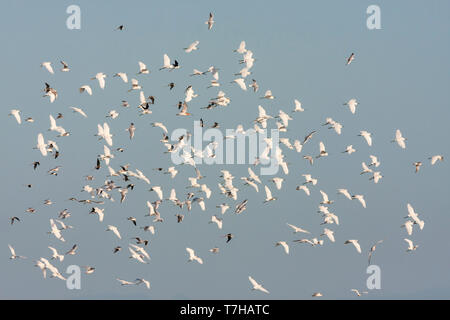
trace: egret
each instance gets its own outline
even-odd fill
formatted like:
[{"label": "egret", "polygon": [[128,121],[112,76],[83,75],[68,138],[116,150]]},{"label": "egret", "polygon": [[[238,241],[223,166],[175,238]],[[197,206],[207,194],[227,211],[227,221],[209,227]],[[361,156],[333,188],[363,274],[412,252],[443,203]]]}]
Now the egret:
[{"label": "egret", "polygon": [[355,114],[357,105],[358,105],[358,103],[356,99],[351,99],[347,102],[343,104],[347,106],[348,106],[350,111],[351,111],[352,114]]}]

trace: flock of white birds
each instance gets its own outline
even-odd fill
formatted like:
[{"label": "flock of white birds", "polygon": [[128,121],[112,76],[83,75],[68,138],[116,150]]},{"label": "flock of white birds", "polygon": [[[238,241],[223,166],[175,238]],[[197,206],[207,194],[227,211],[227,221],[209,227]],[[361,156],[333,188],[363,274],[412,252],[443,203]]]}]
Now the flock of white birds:
[{"label": "flock of white birds", "polygon": [[[203,211],[207,211],[207,203],[215,187],[206,184],[200,171],[196,166],[194,157],[214,158],[218,142],[212,142],[203,150],[197,150],[191,147],[191,152],[182,152],[185,166],[177,165],[156,169],[175,179],[179,170],[192,170],[196,175],[189,178],[188,188],[194,191],[188,193],[186,198],[178,198],[175,188],[166,191],[160,186],[152,185],[150,179],[139,169],[132,170],[129,165],[112,166],[115,152],[126,152],[125,148],[114,148],[113,136],[109,123],[98,124],[98,141],[104,141],[103,153],[98,156],[96,170],[106,167],[109,173],[105,182],[93,187],[96,176],[86,176],[87,184],[82,187],[89,199],[69,199],[92,207],[90,214],[96,215],[101,224],[107,216],[102,206],[106,201],[115,202],[114,193],[120,194],[120,203],[126,201],[127,193],[133,191],[136,183],[151,185],[150,192],[154,192],[157,201],[145,201],[149,212],[144,215],[154,220],[152,225],[139,225],[135,216],[126,217],[140,232],[154,234],[158,224],[165,221],[159,210],[161,203],[169,203],[179,210],[175,217],[180,224],[183,220],[185,210],[190,211],[195,203]],[[257,193],[264,184],[264,203],[277,201],[270,187],[262,182],[255,169],[262,159],[268,159],[271,152],[276,156],[285,177],[290,173],[283,149],[301,153],[304,145],[314,138],[314,131],[306,135],[303,141],[280,137],[280,147],[273,147],[271,138],[265,139],[266,147],[248,170],[248,176],[240,179],[245,186],[251,186]],[[322,234],[314,235],[302,227],[284,222],[293,233],[305,236],[292,242],[322,247],[326,241],[335,242],[335,231],[330,227],[339,225],[339,216],[331,210],[333,202],[325,191],[318,189],[323,199],[318,205],[318,212],[322,215],[324,228]],[[238,188],[234,186],[232,173],[222,169],[217,189],[227,202],[213,205],[219,213],[211,216],[210,223],[215,224],[220,231],[227,212],[233,210],[237,216],[246,210],[248,200],[238,201]],[[58,158],[65,137],[73,134],[57,123],[64,116],[60,112],[57,116],[50,115],[50,132],[57,134],[55,138],[46,138],[41,132],[37,136],[37,149],[43,159],[32,163],[35,171],[46,157]],[[292,117],[281,109],[277,115],[270,115],[260,104],[253,128],[246,130],[239,124],[234,134],[224,138],[231,139],[250,130],[257,132],[276,127],[280,133],[286,132]],[[232,82],[245,91],[250,90],[252,95],[259,91],[259,84],[255,79],[247,80],[255,61],[252,51],[247,48],[244,40],[234,52],[243,56],[238,62],[244,66]],[[67,253],[57,249],[55,245],[49,246],[49,256],[36,258],[35,264],[42,272],[44,279],[48,275],[53,278],[66,279],[57,267],[67,255],[76,255],[78,247],[75,243]],[[151,72],[144,62],[138,61],[138,77],[130,79],[131,85],[128,91],[139,95],[139,115],[148,115],[152,113],[151,107],[155,102],[155,96],[146,97],[140,84]],[[406,231],[406,252],[414,252],[419,247],[410,239],[415,228],[424,229],[424,221],[408,202],[405,206],[408,213],[402,226]],[[65,242],[64,234],[74,227],[66,224],[72,214],[66,209],[49,221],[50,229],[46,232],[61,242]],[[132,235],[136,242],[127,245],[130,257],[143,264],[149,263],[150,257],[147,247],[149,242],[140,236]],[[181,136],[174,144],[170,142],[166,125],[155,121],[151,125],[162,130],[163,137],[160,141],[167,150],[166,154],[183,150],[190,138],[190,134]],[[380,162],[376,156],[370,155],[370,163],[362,162],[362,175],[369,175],[374,184],[379,183],[383,176],[379,170]],[[185,100],[178,102],[178,116],[189,117],[188,105],[198,96],[190,85],[185,91]],[[213,66],[204,72],[195,68],[190,76],[212,75],[209,87],[221,87],[218,68]],[[310,174],[303,174],[305,181],[295,188],[309,196],[319,182]],[[221,108],[227,107],[231,101],[222,90],[204,109]],[[364,194],[350,193],[347,189],[341,188],[336,192],[351,201],[356,200],[366,209],[366,200]],[[316,159],[328,156],[325,143],[319,140],[318,155],[302,155],[313,166]],[[203,264],[205,254],[186,247],[187,261]],[[160,70],[173,71],[180,68],[178,60],[172,61],[166,53]],[[45,82],[44,96],[52,103],[58,100],[58,90]],[[343,125],[328,117],[323,125],[340,135]],[[122,285],[144,285],[150,290],[150,281],[138,278],[132,281],[116,279]],[[407,140],[397,128],[392,141],[405,150]],[[22,111],[15,109],[10,112],[20,126],[24,122],[34,122],[32,117],[22,119]],[[96,80],[100,89],[105,89],[107,74],[99,72],[90,80]],[[85,84],[78,89],[81,94],[95,95],[95,85]],[[360,255],[363,251],[357,239],[347,239],[341,243],[351,245]],[[251,288],[269,294],[268,290],[249,275]],[[371,132],[363,130],[358,133],[370,147],[373,143]],[[345,105],[352,114],[357,114],[357,99],[350,99]],[[120,240],[122,236],[120,231],[115,225],[108,225],[104,228]],[[199,40],[184,48],[185,54],[192,54],[199,49]],[[295,98],[291,115],[305,111],[300,101]],[[282,189],[285,178],[273,177],[272,181],[277,192]],[[274,244],[289,255],[290,247],[287,241],[279,241]],[[127,86],[129,81],[127,72],[117,72],[112,76],[119,78]],[[12,245],[8,245],[11,253],[10,259],[27,259],[17,253]],[[377,245],[384,240],[380,240],[367,250],[369,265]],[[40,65],[51,74],[56,73],[51,62],[44,62]],[[74,112],[87,119],[88,112],[76,107],[70,107]],[[130,140],[134,138],[136,127],[132,122],[127,129]],[[431,165],[444,160],[442,154],[429,157]],[[258,98],[272,100],[276,99],[270,89]],[[209,31],[214,27],[214,15],[210,14],[206,23]],[[62,60],[60,72],[70,72],[70,65]],[[112,110],[106,116],[112,120],[119,117],[117,110]],[[62,167],[57,165],[47,173],[57,176]],[[352,144],[341,152],[350,155],[356,151]],[[86,275],[95,272],[95,266],[84,266]],[[422,165],[421,161],[411,162],[417,173]],[[10,217],[10,224],[19,223],[23,217]],[[122,246],[112,246],[111,251],[114,255],[121,251]],[[347,67],[355,60],[353,52],[346,60]],[[233,240],[234,235],[230,233],[224,235],[227,243]],[[209,249],[212,254],[219,254],[219,247]],[[26,214],[34,214],[37,209],[27,208]],[[129,108],[130,104],[123,99],[122,108]],[[167,85],[171,91],[177,85],[172,82]],[[358,296],[366,292],[350,289]],[[48,199],[43,202],[49,206],[54,203]],[[323,293],[315,292],[312,297],[320,297]],[[116,29],[119,33],[124,29],[123,25]],[[220,124],[214,123],[213,128],[218,128]],[[119,180],[125,186],[119,186]]]}]

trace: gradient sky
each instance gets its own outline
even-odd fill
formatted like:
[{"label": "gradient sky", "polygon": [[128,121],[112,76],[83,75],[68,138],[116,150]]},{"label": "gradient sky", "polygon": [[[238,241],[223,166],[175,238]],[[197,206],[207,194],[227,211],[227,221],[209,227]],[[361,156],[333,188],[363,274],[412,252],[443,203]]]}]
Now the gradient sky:
[{"label": "gradient sky", "polygon": [[[2,197],[0,232],[0,298],[51,299],[105,298],[122,299],[306,299],[319,290],[329,299],[355,298],[350,288],[365,289],[368,250],[373,243],[383,238],[372,259],[382,270],[381,290],[372,290],[366,298],[448,298],[450,294],[450,242],[447,236],[450,219],[448,201],[450,171],[447,160],[432,167],[427,158],[438,153],[448,157],[450,81],[450,3],[446,1],[347,1],[203,1],[170,3],[163,1],[9,1],[2,4],[0,28],[3,95],[1,129],[3,144],[0,193]],[[83,198],[84,175],[95,174],[94,187],[106,181],[107,169],[94,170],[96,156],[102,152],[104,146],[95,136],[97,124],[105,121],[107,112],[115,108],[121,116],[108,122],[114,135],[114,146],[127,149],[112,161],[113,168],[128,163],[144,172],[154,185],[161,185],[166,194],[173,187],[183,199],[188,177],[195,176],[192,167],[181,167],[175,180],[151,170],[172,165],[160,142],[161,130],[150,126],[153,121],[162,121],[171,131],[177,128],[192,129],[192,121],[202,117],[208,125],[218,120],[222,128],[251,127],[260,103],[272,115],[293,110],[293,99],[300,99],[306,112],[294,114],[285,137],[301,139],[312,130],[319,131],[300,153],[284,150],[291,168],[283,186],[280,192],[263,177],[279,200],[263,205],[264,194],[242,185],[239,178],[247,174],[248,165],[199,166],[214,195],[206,202],[207,212],[199,211],[197,204],[180,225],[175,222],[176,207],[164,203],[159,210],[166,221],[158,225],[155,237],[134,227],[125,217],[135,216],[140,226],[151,224],[144,202],[157,199],[141,181],[123,204],[105,203],[105,222],[87,214],[92,207],[67,201],[69,197]],[[79,245],[78,254],[55,264],[62,272],[71,264],[96,266],[96,273],[82,277],[82,290],[67,290],[63,280],[44,279],[32,260],[50,256],[49,244],[64,253],[75,243]],[[340,218],[340,225],[327,226],[335,231],[336,242],[316,247],[291,242],[305,236],[292,234],[286,223],[298,224],[318,237],[323,229],[317,207],[322,189],[336,202],[330,207]],[[223,231],[207,223],[212,215],[221,213],[214,207],[223,202],[236,204],[217,193],[220,169],[227,169],[235,176],[234,185],[240,189],[238,201],[249,198],[248,210],[238,217],[229,210],[224,217]],[[243,39],[256,58],[251,77],[260,83],[259,93],[244,92],[231,82],[241,67],[236,49]],[[217,88],[207,89],[210,77],[188,77],[193,68],[204,70],[213,65],[219,68],[221,88],[232,100],[230,106],[209,111],[200,109],[219,92]],[[157,96],[152,115],[137,117],[138,93],[128,93],[129,85],[111,76],[118,71],[139,78],[146,94]],[[408,201],[421,215],[426,227],[409,237],[421,247],[412,254],[406,253],[404,218]],[[138,235],[150,239],[148,250],[153,259],[147,266],[130,260],[126,248],[130,237]],[[66,207],[73,214],[66,222],[76,228],[64,233],[65,244],[48,235],[50,220]],[[39,131],[58,142],[62,150],[60,159],[43,158],[34,148]],[[368,162],[370,153],[379,157],[383,179],[376,185],[360,174],[362,161]],[[183,99],[186,86],[193,85],[199,96],[190,103],[191,118],[176,117],[176,103]],[[366,29],[366,9],[371,3],[381,6],[382,31]],[[66,8],[73,3],[81,7],[81,30],[66,29]],[[58,123],[71,132],[71,137],[59,138],[49,131],[48,115],[65,114]],[[309,172],[320,181],[309,197],[295,189]],[[318,153],[318,141],[324,141],[330,155],[310,166],[301,156]],[[367,209],[335,193],[338,188],[348,188],[352,194],[365,194]],[[151,281],[152,289],[120,286],[116,278],[131,280],[141,277]],[[164,53],[179,61],[182,68],[173,72],[159,71]],[[33,116],[35,123],[18,125],[8,114],[13,107],[21,110],[23,117]],[[41,95],[46,81],[59,91],[59,98],[52,104]],[[321,125],[328,116],[344,125],[341,137]],[[406,151],[389,142],[399,128],[408,139]],[[250,291],[249,274],[271,291],[271,295]],[[187,263],[186,247],[194,248],[205,264]],[[108,74],[105,91],[89,78],[99,72]],[[8,242],[29,259],[9,261]],[[108,223],[117,226],[124,237],[121,242],[105,230]],[[374,142],[371,148],[357,135],[361,129],[372,133]],[[342,103],[356,97],[360,103],[355,116]],[[361,255],[343,242],[348,239],[358,239],[364,251]],[[135,76],[140,59],[147,64],[152,74]],[[181,50],[195,40],[200,40],[199,50],[188,55]],[[284,239],[292,248],[289,256],[273,245]],[[130,142],[125,129],[134,121],[137,128],[135,139]],[[39,66],[42,61],[51,61],[56,71],[53,76]],[[87,120],[71,112],[70,106],[81,107],[89,114]],[[210,32],[204,24],[210,12],[214,12],[216,23]],[[78,88],[87,83],[93,88],[93,96],[78,93]],[[269,102],[258,98],[269,88],[277,98]],[[60,72],[59,59],[69,62],[71,72]],[[45,172],[61,164],[61,174],[55,178]],[[351,143],[358,151],[350,156],[340,153]],[[357,57],[348,68],[344,60],[353,51]],[[415,175],[413,161],[424,161],[421,171]],[[229,231],[236,236],[228,245],[222,236]],[[22,222],[10,226],[8,216],[19,216]],[[23,212],[28,206],[37,208],[35,216]],[[41,160],[41,167],[34,173],[31,162]],[[113,256],[112,249],[120,244],[125,250]],[[121,108],[120,100],[128,100],[133,108]],[[164,86],[173,80],[177,87],[171,92]],[[221,247],[218,256],[207,251],[214,246]],[[56,204],[46,208],[44,199],[52,199]],[[120,23],[125,25],[125,31],[113,31]]]}]

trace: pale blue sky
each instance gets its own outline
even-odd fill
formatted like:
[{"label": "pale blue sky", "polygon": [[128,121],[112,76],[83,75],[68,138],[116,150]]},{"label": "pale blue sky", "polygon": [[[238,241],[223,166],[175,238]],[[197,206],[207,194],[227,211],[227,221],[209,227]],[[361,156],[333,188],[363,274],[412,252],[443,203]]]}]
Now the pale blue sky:
[{"label": "pale blue sky", "polygon": [[[2,5],[0,29],[3,95],[1,129],[3,145],[0,193],[2,197],[0,298],[263,299],[306,299],[318,290],[328,298],[353,298],[350,288],[365,289],[367,252],[373,242],[384,239],[372,259],[382,270],[382,290],[371,291],[368,298],[448,298],[450,293],[448,228],[450,220],[447,200],[450,174],[447,160],[431,168],[427,157],[438,153],[448,157],[450,61],[450,3],[446,1],[351,1],[199,1],[172,3],[161,1],[10,1]],[[174,181],[151,169],[170,166],[160,142],[161,131],[150,126],[153,121],[163,121],[169,129],[192,128],[192,120],[202,117],[208,124],[218,120],[222,128],[249,127],[257,115],[257,104],[262,104],[269,114],[292,110],[295,97],[301,101],[306,111],[295,116],[284,136],[300,140],[314,128],[318,133],[300,154],[286,150],[290,171],[282,190],[278,191],[266,181],[279,200],[263,205],[263,195],[245,187],[238,180],[247,173],[247,165],[225,167],[236,177],[234,184],[240,189],[239,201],[249,198],[248,210],[238,217],[227,211],[222,232],[208,222],[211,215],[219,213],[215,206],[223,202],[235,204],[216,193],[220,167],[200,166],[206,182],[215,193],[206,203],[207,212],[199,211],[197,205],[181,225],[175,222],[176,207],[163,203],[160,211],[166,222],[157,225],[157,235],[144,234],[125,219],[132,214],[141,226],[150,224],[145,205],[146,200],[157,200],[140,181],[123,205],[106,203],[104,224],[88,214],[91,207],[66,201],[72,195],[80,198],[85,174],[96,174],[95,187],[106,179],[107,171],[94,172],[95,159],[104,147],[94,136],[97,125],[112,108],[121,113],[117,120],[110,120],[116,148],[124,145],[126,152],[115,156],[113,167],[128,163],[146,173],[155,185],[161,185],[167,193],[172,186],[183,198],[188,177],[195,175],[191,167],[182,168]],[[64,252],[76,242],[79,246],[78,254],[55,264],[62,271],[71,264],[96,266],[96,273],[82,278],[82,290],[67,290],[63,281],[43,278],[31,259],[50,256],[49,244]],[[286,222],[301,226],[318,236],[323,230],[317,208],[321,188],[335,201],[331,208],[340,218],[341,226],[328,226],[335,231],[336,241],[317,248],[291,242],[303,236],[293,235]],[[151,116],[137,117],[137,93],[128,93],[129,85],[111,77],[115,72],[128,72],[130,79],[137,71],[139,59],[146,63],[152,74],[138,76],[146,94],[158,98]],[[257,79],[261,87],[257,95],[229,83],[240,69],[238,54],[232,52],[243,39],[257,58],[250,77]],[[210,78],[188,78],[193,68],[205,69],[212,65],[220,68],[221,87],[233,101],[226,109],[200,110],[219,90],[207,88]],[[128,238],[139,235],[150,239],[151,263],[145,266],[129,260],[126,250],[116,256],[110,252],[117,244],[126,249]],[[409,201],[425,221],[424,231],[415,231],[411,238],[421,247],[412,254],[406,254],[405,230],[400,227]],[[66,222],[76,228],[65,233],[66,244],[47,234],[50,219],[67,207],[73,215]],[[34,148],[38,132],[59,142],[62,156],[59,160],[43,159]],[[362,161],[369,161],[369,153],[379,156],[383,178],[377,186],[359,174]],[[200,95],[190,105],[193,118],[177,118],[175,104],[184,97],[183,91],[190,83]],[[61,139],[48,132],[48,115],[60,112],[66,116],[59,122],[73,135]],[[382,31],[366,29],[366,7],[372,3],[381,6]],[[66,7],[72,3],[81,6],[81,30],[66,29]],[[294,189],[308,172],[320,180],[309,198]],[[335,193],[342,187],[366,196],[367,210]],[[301,155],[316,154],[322,139],[331,155],[310,167]],[[150,281],[153,289],[120,286],[115,277],[132,280],[140,276]],[[164,53],[179,61],[183,68],[170,73],[159,71]],[[341,137],[319,125],[329,116],[344,125]],[[7,115],[12,108],[21,109],[23,117],[32,116],[36,123],[19,125]],[[41,95],[46,81],[59,91],[59,98],[52,105]],[[408,139],[406,151],[389,142],[398,127]],[[249,274],[271,291],[270,295],[250,291]],[[187,263],[186,246],[194,248],[205,264]],[[9,261],[8,242],[29,260]],[[362,256],[342,242],[353,237],[359,240],[363,250]],[[116,225],[124,236],[121,242],[105,231],[107,223]],[[91,78],[99,71],[108,75],[104,92]],[[356,97],[360,103],[354,116],[341,103]],[[373,133],[374,145],[370,149],[358,134],[361,129]],[[286,255],[273,244],[283,239],[291,245],[291,255]],[[136,138],[130,143],[125,130],[132,121],[137,125]],[[216,24],[210,32],[204,24],[210,11],[215,13]],[[181,49],[199,39],[199,50],[188,55]],[[81,107],[90,115],[87,120],[71,112],[69,106]],[[56,75],[51,75],[39,66],[42,61],[52,61]],[[76,91],[82,84],[90,84],[94,92],[91,97]],[[269,102],[258,99],[267,88],[278,98]],[[57,165],[64,167],[57,178],[45,172]],[[350,156],[339,153],[351,143],[358,151]],[[70,73],[59,72],[61,59],[71,64]],[[352,52],[357,53],[354,62],[347,68],[344,59]],[[419,174],[414,174],[413,161],[425,162]],[[8,217],[18,215],[23,221],[10,227]],[[221,236],[230,231],[236,236],[228,245]],[[133,107],[123,110],[119,101],[128,99]],[[34,173],[30,164],[40,159],[42,166]],[[35,216],[23,213],[28,206],[37,208]],[[172,92],[163,86],[173,81],[178,85]],[[221,247],[218,256],[207,251],[214,246]],[[49,208],[42,204],[48,197],[56,203]],[[120,23],[126,25],[123,32],[113,31]],[[30,182],[35,187],[29,190],[24,186]]]}]

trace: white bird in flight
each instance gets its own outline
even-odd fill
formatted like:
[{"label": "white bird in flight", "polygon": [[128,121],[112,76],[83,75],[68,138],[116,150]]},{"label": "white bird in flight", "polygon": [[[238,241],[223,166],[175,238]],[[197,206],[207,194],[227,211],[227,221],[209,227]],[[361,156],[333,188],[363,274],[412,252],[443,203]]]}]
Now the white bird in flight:
[{"label": "white bird in flight", "polygon": [[269,294],[269,291],[265,289],[262,285],[258,283],[250,276],[248,278],[251,283],[253,287],[252,286],[252,290],[258,290],[263,292]]},{"label": "white bird in flight", "polygon": [[196,257],[195,252],[194,250],[190,248],[186,248],[187,253],[188,251],[189,256],[189,260],[188,260],[189,262],[193,261],[197,261],[199,264],[203,264],[203,260],[197,256]]}]

